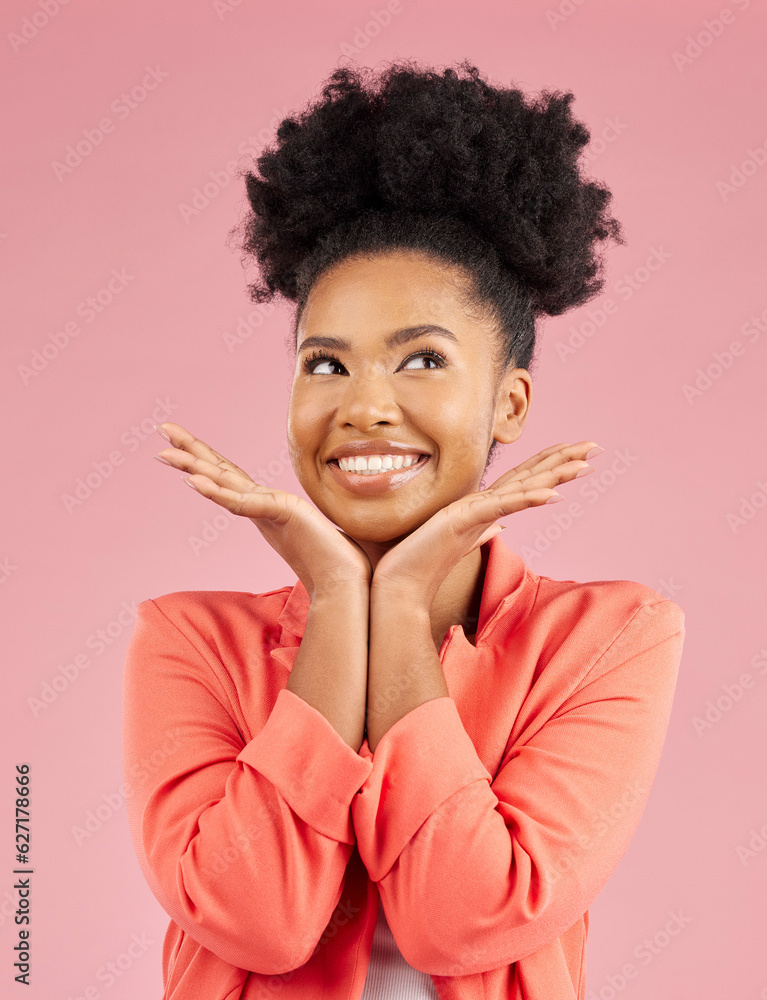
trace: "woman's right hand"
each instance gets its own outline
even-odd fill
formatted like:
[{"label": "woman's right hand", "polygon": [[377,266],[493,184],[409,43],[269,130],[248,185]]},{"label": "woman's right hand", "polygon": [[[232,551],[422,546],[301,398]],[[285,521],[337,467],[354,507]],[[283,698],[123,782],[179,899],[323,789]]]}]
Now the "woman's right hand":
[{"label": "woman's right hand", "polygon": [[246,473],[177,423],[158,424],[168,435],[171,445],[158,452],[159,457],[175,468],[190,474],[190,482],[198,492],[233,513],[250,519],[267,541],[291,567],[306,589],[312,602],[318,596],[331,596],[339,587],[360,586],[369,590],[373,565],[359,544],[332,524],[323,514],[302,498],[281,490],[259,485]]}]

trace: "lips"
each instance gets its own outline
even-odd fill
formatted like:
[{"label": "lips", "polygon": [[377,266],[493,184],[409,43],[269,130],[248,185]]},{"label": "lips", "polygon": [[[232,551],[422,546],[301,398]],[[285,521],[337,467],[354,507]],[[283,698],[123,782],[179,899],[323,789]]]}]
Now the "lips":
[{"label": "lips", "polygon": [[384,439],[369,439],[365,440],[350,441],[340,444],[327,454],[325,461],[337,460],[342,457],[351,457],[389,454],[393,456],[398,455],[429,454],[421,453],[417,445]]},{"label": "lips", "polygon": [[403,486],[420,473],[430,461],[431,456],[422,454],[417,462],[407,468],[386,470],[367,475],[361,472],[348,472],[341,469],[336,460],[330,460],[327,465],[334,479],[349,492],[360,495],[380,495],[397,489]]}]

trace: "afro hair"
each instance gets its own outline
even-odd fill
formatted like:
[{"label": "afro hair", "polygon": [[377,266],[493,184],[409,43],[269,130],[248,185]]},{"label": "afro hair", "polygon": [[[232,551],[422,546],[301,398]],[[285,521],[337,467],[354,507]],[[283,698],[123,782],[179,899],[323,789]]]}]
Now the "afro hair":
[{"label": "afro hair", "polygon": [[278,124],[276,139],[256,160],[257,171],[244,174],[250,211],[233,231],[245,258],[256,258],[261,280],[248,286],[251,300],[264,303],[277,294],[297,303],[293,336],[312,285],[324,270],[348,257],[393,249],[418,250],[463,269],[467,304],[476,304],[496,321],[505,347],[497,372],[509,364],[529,369],[535,350],[535,320],[540,314],[557,315],[594,297],[604,284],[600,244],[610,238],[623,244],[620,224],[606,212],[612,195],[605,185],[581,175],[578,159],[591,134],[570,112],[574,94],[543,90],[537,98],[528,98],[518,89],[491,86],[467,60],[443,71],[419,68],[410,60],[398,60],[376,75],[370,68],[337,68],[323,86],[320,98]]}]

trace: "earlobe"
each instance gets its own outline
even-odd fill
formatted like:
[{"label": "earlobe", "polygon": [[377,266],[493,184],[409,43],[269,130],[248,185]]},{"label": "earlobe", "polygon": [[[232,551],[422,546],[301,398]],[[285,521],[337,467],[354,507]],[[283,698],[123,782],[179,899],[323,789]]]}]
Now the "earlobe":
[{"label": "earlobe", "polygon": [[528,370],[520,368],[515,368],[507,373],[502,381],[499,404],[496,413],[496,420],[493,437],[501,443],[508,444],[518,439],[524,428],[529,412],[532,393],[532,384]]},{"label": "earlobe", "polygon": [[507,417],[497,422],[493,437],[501,444],[509,444],[517,440],[522,432],[524,421],[520,421],[514,412],[510,411]]}]

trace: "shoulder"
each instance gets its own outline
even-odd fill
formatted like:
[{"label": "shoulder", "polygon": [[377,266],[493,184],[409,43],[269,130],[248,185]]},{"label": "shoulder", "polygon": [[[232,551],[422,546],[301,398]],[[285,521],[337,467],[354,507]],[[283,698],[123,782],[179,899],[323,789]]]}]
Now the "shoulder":
[{"label": "shoulder", "polygon": [[604,580],[578,581],[566,579],[555,579],[528,571],[538,586],[537,592],[536,607],[541,608],[553,607],[563,613],[601,613],[621,617],[647,607],[658,606],[658,611],[665,616],[678,618],[682,622],[685,615],[678,604],[646,584],[629,580]]},{"label": "shoulder", "polygon": [[593,662],[609,650],[631,652],[624,647],[641,645],[644,649],[675,635],[684,635],[685,613],[677,603],[645,584],[629,580],[602,580],[582,581],[554,579],[530,572],[537,585],[536,597],[530,616],[531,626],[540,628],[553,638],[589,651]]},{"label": "shoulder", "polygon": [[257,593],[234,591],[178,591],[146,599],[137,606],[137,621],[180,632],[193,641],[200,638],[208,640],[244,633],[254,637],[259,631],[263,634],[280,633],[278,619],[293,589],[292,584],[272,591]]},{"label": "shoulder", "polygon": [[[628,580],[560,580],[530,572],[531,582],[535,584],[534,598],[516,642],[530,658],[531,720],[537,727],[542,719],[585,697],[596,703],[605,700],[619,716],[639,706],[669,704],[678,674],[684,636],[684,613],[679,605],[645,584]],[[581,694],[590,684],[590,695]]]},{"label": "shoulder", "polygon": [[208,726],[247,742],[269,716],[284,670],[280,663],[272,664],[271,653],[280,645],[282,612],[293,588],[289,586],[259,594],[236,591],[178,591],[147,599],[137,605],[135,626],[126,653],[123,671],[124,699],[133,725],[142,726],[141,719],[151,714],[158,722],[184,714],[196,733]]}]

